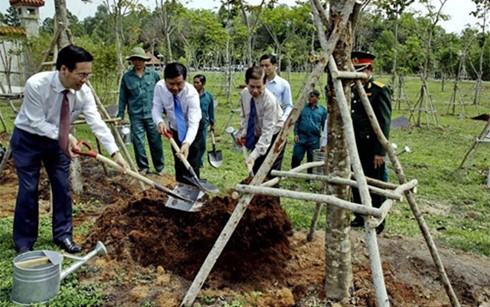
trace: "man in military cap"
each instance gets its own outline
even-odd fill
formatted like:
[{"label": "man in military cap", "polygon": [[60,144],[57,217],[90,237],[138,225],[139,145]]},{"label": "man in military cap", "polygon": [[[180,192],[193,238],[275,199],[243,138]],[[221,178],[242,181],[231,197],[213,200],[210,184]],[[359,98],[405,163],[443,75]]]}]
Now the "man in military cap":
[{"label": "man in military cap", "polygon": [[[352,86],[351,113],[357,147],[363,170],[365,176],[375,179],[381,180],[385,180],[384,171],[385,173],[384,157],[386,153],[383,147],[377,138],[361,101],[355,85]],[[373,62],[376,57],[372,54],[364,52],[352,52],[351,58],[356,71],[365,73],[369,76],[361,81],[381,129],[385,137],[389,138],[391,119],[391,89],[383,83],[374,80],[373,73]],[[371,194],[372,203],[373,207],[379,208],[385,199],[382,195]],[[362,227],[364,224],[364,220],[361,215],[355,214],[355,218],[351,223],[351,227]],[[357,189],[353,189],[353,201],[356,203],[361,203],[359,192]],[[378,234],[382,232],[384,228],[385,220],[376,229]]]},{"label": "man in military cap", "polygon": [[145,63],[151,59],[141,47],[135,47],[131,50],[131,54],[126,59],[131,62],[132,68],[123,75],[120,86],[118,117],[124,119],[125,110],[127,109],[131,125],[131,140],[133,144],[135,157],[139,172],[144,176],[149,172],[150,168],[145,148],[145,135],[147,136],[152,160],[156,173],[162,176],[164,165],[164,160],[161,136],[158,132],[155,124],[152,119],[153,96],[155,85],[161,79],[155,70],[146,67]]}]

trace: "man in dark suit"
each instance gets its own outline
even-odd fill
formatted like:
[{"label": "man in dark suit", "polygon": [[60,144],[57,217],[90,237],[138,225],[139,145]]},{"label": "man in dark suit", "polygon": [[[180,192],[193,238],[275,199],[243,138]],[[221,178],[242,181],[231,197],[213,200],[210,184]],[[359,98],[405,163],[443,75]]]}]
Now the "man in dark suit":
[{"label": "man in dark suit", "polygon": [[[379,142],[360,99],[359,94],[354,85],[352,88],[351,113],[356,141],[359,155],[365,176],[375,179],[381,180],[385,180],[384,171],[385,173],[384,157],[386,153],[380,142]],[[371,54],[363,52],[352,52],[351,58],[356,71],[365,73],[369,76],[362,81],[364,89],[369,100],[381,129],[385,137],[389,138],[391,119],[391,89],[383,83],[374,80],[373,73],[373,63],[375,56]],[[371,194],[372,203],[373,207],[379,208],[386,198],[375,194]],[[351,227],[362,227],[364,224],[364,220],[361,215],[355,214],[355,218],[351,223]],[[353,189],[353,201],[356,203],[361,203],[359,192],[357,189]],[[376,229],[378,234],[382,232],[385,225],[385,220]]]}]

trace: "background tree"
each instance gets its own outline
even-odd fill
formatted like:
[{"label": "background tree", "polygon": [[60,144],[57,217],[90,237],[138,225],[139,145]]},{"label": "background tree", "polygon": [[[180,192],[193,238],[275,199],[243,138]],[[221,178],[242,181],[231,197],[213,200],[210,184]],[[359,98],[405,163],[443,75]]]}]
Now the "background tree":
[{"label": "background tree", "polygon": [[184,10],[183,5],[179,2],[175,0],[167,1],[159,0],[155,0],[156,6],[155,12],[158,17],[160,21],[160,29],[164,36],[166,45],[166,49],[164,52],[167,62],[173,62],[175,58],[172,49],[172,36],[177,28],[182,14]]},{"label": "background tree", "polygon": [[386,12],[388,18],[394,22],[394,28],[393,32],[394,36],[393,41],[392,67],[391,72],[391,82],[394,93],[393,95],[396,96],[396,92],[402,89],[397,89],[397,85],[402,84],[398,80],[397,68],[398,50],[398,39],[399,19],[401,15],[405,10],[408,6],[414,2],[414,0],[375,0],[374,3]]},{"label": "background tree", "polygon": [[125,67],[123,60],[122,48],[123,42],[125,38],[125,32],[123,28],[123,17],[128,16],[130,13],[142,8],[141,7],[136,0],[104,0],[103,2],[107,9],[107,11],[111,17],[112,21],[112,27],[110,27],[114,30],[117,58],[118,70],[121,77],[124,71]]},{"label": "background tree", "polygon": [[220,61],[225,55],[224,53],[226,41],[228,40],[228,34],[218,19],[216,14],[209,10],[200,10],[187,10],[179,25],[178,31],[184,44],[187,63],[192,66],[198,68],[205,64],[213,66],[221,66]]},{"label": "background tree", "polygon": [[0,13],[0,25],[10,26],[17,27],[21,26],[21,21],[18,15],[17,10],[15,7],[11,6],[10,5],[5,14]]},{"label": "background tree", "polygon": [[476,5],[476,10],[470,13],[472,15],[481,20],[478,24],[481,30],[478,41],[480,50],[479,57],[478,70],[476,74],[477,78],[475,86],[475,93],[473,103],[475,105],[479,105],[482,86],[483,64],[483,57],[486,40],[487,32],[486,28],[488,20],[488,11],[490,7],[490,1],[486,0],[472,0]]},{"label": "background tree", "polygon": [[286,5],[270,6],[265,9],[262,14],[261,25],[270,37],[268,41],[272,40],[275,52],[278,56],[278,64],[277,62],[278,71],[280,72],[282,68],[282,60],[288,56],[283,53],[288,53],[288,50],[283,48],[286,43],[295,35],[307,35],[307,37],[316,36],[315,28],[311,21],[311,7],[306,3],[299,4],[291,8]]},{"label": "background tree", "polygon": [[[261,0],[260,5],[251,5],[242,0],[230,0],[228,3],[239,8],[242,14],[243,22],[246,28],[247,34],[247,65],[252,66],[254,62],[253,58],[253,54],[254,40],[256,31],[259,24],[260,16],[263,10],[267,0]],[[270,0],[269,5],[273,5],[274,0]]]},{"label": "background tree", "polygon": [[[428,90],[426,81],[428,77],[429,65],[431,64],[431,60],[433,56],[432,51],[432,47],[433,39],[437,24],[441,20],[447,20],[447,15],[442,14],[442,10],[447,0],[438,0],[440,6],[437,8],[433,5],[431,0],[421,0],[421,3],[425,4],[427,11],[426,19],[422,19],[426,26],[426,30],[424,33],[424,59],[421,77],[422,83],[418,100],[416,103],[416,108],[418,105],[418,116],[415,124],[420,127],[421,123],[421,116],[423,112],[426,117],[426,124],[429,128],[429,114],[432,118],[436,127],[438,125],[437,115]],[[413,112],[410,117],[412,119]]]},{"label": "background tree", "polygon": [[143,42],[149,47],[151,53],[155,55],[156,53],[156,49],[159,45],[159,41],[163,41],[164,38],[161,31],[159,29],[160,22],[158,17],[153,14],[153,15],[146,19],[142,26],[141,31],[140,37]]}]

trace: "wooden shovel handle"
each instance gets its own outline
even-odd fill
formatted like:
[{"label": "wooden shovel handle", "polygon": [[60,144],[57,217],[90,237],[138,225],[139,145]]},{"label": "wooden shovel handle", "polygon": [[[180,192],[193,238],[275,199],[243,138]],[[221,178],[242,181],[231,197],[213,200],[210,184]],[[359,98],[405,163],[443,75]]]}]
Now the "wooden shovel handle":
[{"label": "wooden shovel handle", "polygon": [[[253,167],[250,165],[246,163],[247,168],[250,176],[253,177],[254,177]],[[244,154],[245,162],[248,158],[248,155],[246,146],[242,146],[243,156]]]},{"label": "wooden shovel handle", "polygon": [[[91,146],[85,141],[79,141],[78,146],[82,149],[78,150],[73,150],[74,153],[84,156],[96,158],[96,159],[117,169],[121,167],[118,163],[104,156],[99,154],[93,150]],[[129,169],[126,169],[125,172],[129,175],[151,186],[160,190],[164,189],[165,193],[168,189],[165,188],[146,177],[139,174],[139,173]],[[83,150],[84,147],[87,151]]]},{"label": "wooden shovel handle", "polygon": [[210,130],[212,131],[209,133],[211,133],[212,141],[213,149],[215,145],[215,138],[214,131]]},{"label": "wooden shovel handle", "polygon": [[[166,130],[165,129],[164,134],[169,140],[172,146],[177,153],[180,152],[180,148],[173,138],[173,135],[171,131],[170,130]],[[179,158],[188,170],[192,169],[193,170],[190,164],[184,156],[180,155],[178,155]]]}]

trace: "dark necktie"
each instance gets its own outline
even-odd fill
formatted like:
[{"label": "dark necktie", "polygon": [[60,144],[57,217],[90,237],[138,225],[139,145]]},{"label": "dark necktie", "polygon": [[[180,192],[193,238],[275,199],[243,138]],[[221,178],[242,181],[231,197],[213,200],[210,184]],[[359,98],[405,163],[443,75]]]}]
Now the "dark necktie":
[{"label": "dark necktie", "polygon": [[60,113],[59,134],[59,143],[60,149],[64,152],[66,156],[70,157],[68,149],[69,136],[70,126],[70,106],[68,96],[69,91],[70,90],[66,89],[62,92],[63,96]]},{"label": "dark necktie", "polygon": [[187,132],[187,128],[183,110],[182,109],[179,99],[176,94],[175,96],[174,94],[174,102],[175,118],[177,127],[178,137],[179,141],[182,143],[185,138]]},{"label": "dark necktie", "polygon": [[250,110],[247,128],[246,139],[246,147],[251,150],[254,148],[255,142],[255,128],[256,112],[256,108],[254,99],[252,97],[250,104]]}]

